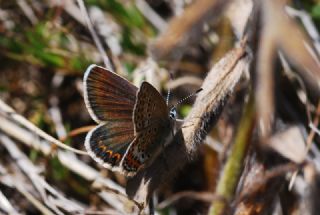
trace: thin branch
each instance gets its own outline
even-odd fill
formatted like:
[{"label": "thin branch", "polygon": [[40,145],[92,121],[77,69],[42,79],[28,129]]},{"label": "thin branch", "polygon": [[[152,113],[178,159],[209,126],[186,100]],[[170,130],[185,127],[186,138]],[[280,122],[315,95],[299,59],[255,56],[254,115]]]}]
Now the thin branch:
[{"label": "thin branch", "polygon": [[[2,113],[12,120],[13,120],[31,131],[41,137],[45,139],[49,142],[53,143],[62,148],[75,153],[83,155],[87,155],[87,152],[75,149],[67,145],[66,145],[53,137],[46,133],[42,130],[37,127],[29,121],[24,117],[18,114],[9,106],[1,100],[0,101],[0,113]],[[2,126],[4,124],[0,124],[0,129],[4,130],[6,128]]]},{"label": "thin branch", "polygon": [[135,3],[135,4],[139,10],[150,22],[151,23],[157,28],[159,32],[163,32],[167,27],[167,23],[151,8],[145,0],[136,0]]},{"label": "thin branch", "polygon": [[60,141],[64,142],[65,141],[69,138],[72,138],[78,135],[89,132],[91,130],[97,126],[95,125],[88,125],[90,126],[85,126],[71,130],[66,136],[60,138]]},{"label": "thin branch", "polygon": [[81,12],[85,19],[89,30],[98,49],[102,59],[106,68],[112,71],[113,71],[113,68],[111,63],[108,57],[98,36],[94,29],[84,3],[83,0],[77,0],[78,3],[80,8]]},{"label": "thin branch", "polygon": [[37,24],[39,21],[37,17],[35,15],[32,9],[29,4],[28,4],[26,0],[17,0],[17,3],[18,5],[29,20],[33,25]]}]

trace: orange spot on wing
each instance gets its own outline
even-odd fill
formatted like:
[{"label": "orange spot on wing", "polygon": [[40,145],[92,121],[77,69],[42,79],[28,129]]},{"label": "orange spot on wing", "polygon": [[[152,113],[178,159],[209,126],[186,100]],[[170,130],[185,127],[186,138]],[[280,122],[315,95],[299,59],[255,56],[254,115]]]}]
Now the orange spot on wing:
[{"label": "orange spot on wing", "polygon": [[134,159],[132,158],[134,157],[129,156],[131,157],[127,156],[127,161],[128,165],[137,169],[141,166],[141,164],[138,160]]},{"label": "orange spot on wing", "polygon": [[115,153],[112,157],[116,159],[117,161],[120,160],[121,156],[119,153]]},{"label": "orange spot on wing", "polygon": [[111,157],[113,153],[113,151],[109,150],[108,150],[104,153],[109,153],[109,157]]},{"label": "orange spot on wing", "polygon": [[101,145],[100,148],[101,150],[106,151],[107,149],[107,147],[103,145]]}]

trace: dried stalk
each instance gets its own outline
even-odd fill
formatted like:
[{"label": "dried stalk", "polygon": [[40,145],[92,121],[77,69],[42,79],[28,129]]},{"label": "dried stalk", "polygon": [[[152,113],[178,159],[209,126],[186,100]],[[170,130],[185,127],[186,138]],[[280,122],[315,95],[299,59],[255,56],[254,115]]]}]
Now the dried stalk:
[{"label": "dried stalk", "polygon": [[106,68],[110,70],[114,70],[113,69],[112,65],[108,57],[98,36],[92,24],[88,14],[87,10],[83,1],[84,0],[77,0],[78,3],[82,14],[84,17],[90,32],[97,47],[104,63]]},{"label": "dried stalk", "polygon": [[167,25],[166,21],[162,19],[162,17],[157,14],[149,5],[146,1],[142,0],[136,0],[135,3],[135,4],[140,11],[149,21],[151,23],[156,27],[159,32],[163,32],[166,29]]},{"label": "dried stalk", "polygon": [[[112,206],[118,205],[117,209],[120,209],[120,212],[127,213],[127,211],[123,211],[123,205],[131,203],[132,205],[136,205],[139,207],[136,203],[131,201],[127,199],[124,189],[120,186],[110,179],[101,176],[99,172],[90,166],[86,164],[77,158],[74,154],[70,152],[66,152],[58,149],[56,152],[57,157],[63,166],[87,180],[94,182],[95,185],[99,187],[104,187],[111,192],[102,191],[98,193],[101,198]],[[30,147],[40,151],[47,156],[51,155],[51,147],[49,143],[45,140],[40,139],[35,135],[29,131],[25,129],[20,127],[16,122],[13,122],[4,117],[0,114],[0,130],[16,139]],[[115,193],[112,191],[114,190],[118,191]]]},{"label": "dried stalk", "polygon": [[[87,152],[75,149],[69,146],[64,144],[58,140],[46,133],[42,130],[37,127],[29,121],[24,117],[18,114],[9,106],[1,100],[0,101],[0,115],[2,112],[2,114],[16,122],[28,129],[39,136],[45,139],[49,142],[51,142],[55,144],[60,147],[78,154],[87,155]],[[4,125],[0,123],[0,129],[7,129]]]},{"label": "dried stalk", "polygon": [[227,208],[227,203],[231,201],[237,187],[239,179],[241,174],[246,153],[249,147],[251,136],[252,138],[252,132],[255,122],[255,111],[254,104],[252,96],[251,96],[246,106],[246,108],[239,124],[237,133],[235,138],[235,142],[232,147],[231,152],[226,163],[224,167],[216,188],[216,194],[227,200],[227,202],[215,201],[212,203],[209,215],[217,215],[224,214]]},{"label": "dried stalk", "polygon": [[[0,135],[0,140],[7,150],[12,158],[15,160],[17,165],[25,175],[27,175],[29,179],[32,183],[35,188],[41,196],[44,203],[58,214],[63,214],[58,208],[56,204],[54,204],[53,200],[58,200],[64,202],[64,205],[69,207],[66,207],[64,209],[70,212],[75,212],[85,210],[77,203],[69,200],[62,195],[60,191],[57,190],[48,184],[40,174],[40,168],[34,165],[28,158],[15,144],[11,139],[4,135]],[[26,188],[22,185],[22,191]],[[19,187],[16,188],[19,189]]]},{"label": "dried stalk", "polygon": [[33,25],[36,25],[39,21],[34,12],[32,8],[33,7],[30,7],[26,0],[18,0],[17,3],[18,5],[21,9],[25,15]]}]

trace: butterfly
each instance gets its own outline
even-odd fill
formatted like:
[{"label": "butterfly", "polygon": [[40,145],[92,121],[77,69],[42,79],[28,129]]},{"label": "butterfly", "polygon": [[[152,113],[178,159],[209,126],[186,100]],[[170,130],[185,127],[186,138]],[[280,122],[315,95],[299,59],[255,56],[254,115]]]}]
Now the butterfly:
[{"label": "butterfly", "polygon": [[97,65],[90,65],[85,73],[83,81],[84,85],[84,98],[86,106],[92,118],[99,125],[87,133],[85,140],[85,147],[91,157],[97,162],[109,169],[117,171],[129,176],[133,176],[140,169],[150,164],[153,160],[161,151],[164,145],[172,133],[176,116],[176,111],[175,107],[169,109],[164,99],[158,91],[149,82],[143,82],[139,88],[138,88],[125,79],[113,72]]}]

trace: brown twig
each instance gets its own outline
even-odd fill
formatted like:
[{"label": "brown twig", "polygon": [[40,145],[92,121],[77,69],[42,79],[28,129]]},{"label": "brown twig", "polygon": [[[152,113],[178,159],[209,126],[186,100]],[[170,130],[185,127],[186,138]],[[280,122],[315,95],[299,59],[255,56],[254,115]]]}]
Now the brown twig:
[{"label": "brown twig", "polygon": [[105,67],[111,70],[113,69],[112,65],[108,57],[105,52],[102,44],[92,24],[88,14],[84,3],[83,0],[77,0],[78,3],[82,14],[84,17],[90,32],[96,45],[98,49],[102,59],[105,65]]},{"label": "brown twig", "polygon": [[83,133],[85,133],[91,130],[96,127],[96,125],[92,125],[90,126],[85,126],[78,128],[74,129],[67,134],[68,135],[59,139],[59,140],[63,142],[67,140],[69,138],[71,138]]}]

